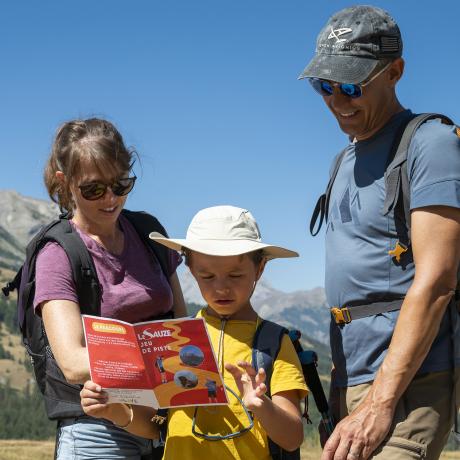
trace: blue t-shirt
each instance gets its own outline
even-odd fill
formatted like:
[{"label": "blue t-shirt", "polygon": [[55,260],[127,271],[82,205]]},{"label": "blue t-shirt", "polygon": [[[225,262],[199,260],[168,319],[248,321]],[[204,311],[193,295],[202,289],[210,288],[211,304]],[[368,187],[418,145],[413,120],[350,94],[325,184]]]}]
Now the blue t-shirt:
[{"label": "blue t-shirt", "polygon": [[[354,305],[403,297],[408,290],[414,277],[415,268],[411,258],[400,265],[396,263],[388,253],[398,241],[393,212],[386,216],[382,213],[385,196],[384,174],[393,141],[400,124],[412,114],[408,109],[397,114],[372,138],[349,144],[332,189],[326,237],[326,276],[325,283],[327,300],[330,306]],[[409,148],[407,167],[410,185],[410,209],[433,205],[460,207],[460,138],[456,135],[454,127],[443,124],[438,120],[432,120],[423,124],[416,132]],[[339,326],[332,322],[330,327],[332,357],[335,368],[334,386],[345,387],[371,381],[382,362],[388,348],[399,312],[395,311],[355,320],[348,324]],[[442,321],[439,333],[419,371],[420,373],[445,370],[452,367],[451,321],[449,308]]]}]

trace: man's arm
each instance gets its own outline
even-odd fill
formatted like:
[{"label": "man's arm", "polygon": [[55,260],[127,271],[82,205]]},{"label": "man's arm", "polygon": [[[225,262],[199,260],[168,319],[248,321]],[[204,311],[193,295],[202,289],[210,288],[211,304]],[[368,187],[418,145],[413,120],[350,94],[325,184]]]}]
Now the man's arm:
[{"label": "man's arm", "polygon": [[335,460],[346,459],[349,451],[364,460],[368,458],[384,439],[390,428],[396,405],[425,358],[438,332],[441,320],[457,284],[457,272],[460,262],[460,209],[442,206],[431,206],[417,209],[412,212],[411,238],[415,267],[415,277],[403,303],[388,352],[364,401],[347,417],[338,424],[333,434],[325,445],[322,460]]}]

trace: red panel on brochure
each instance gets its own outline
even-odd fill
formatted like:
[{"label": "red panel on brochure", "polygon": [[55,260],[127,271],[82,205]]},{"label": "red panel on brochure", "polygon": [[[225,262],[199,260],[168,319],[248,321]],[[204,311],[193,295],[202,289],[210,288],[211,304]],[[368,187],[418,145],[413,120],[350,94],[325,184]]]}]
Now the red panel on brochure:
[{"label": "red panel on brochure", "polygon": [[228,404],[225,390],[203,318],[187,318],[131,324],[112,319],[82,315],[90,363],[91,378],[109,393],[109,402],[125,402],[156,407],[169,407],[217,404]]}]

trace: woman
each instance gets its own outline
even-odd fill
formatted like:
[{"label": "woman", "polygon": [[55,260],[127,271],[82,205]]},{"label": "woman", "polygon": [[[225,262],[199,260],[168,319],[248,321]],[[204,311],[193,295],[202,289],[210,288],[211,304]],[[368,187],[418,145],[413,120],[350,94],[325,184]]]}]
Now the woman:
[{"label": "woman", "polygon": [[[176,272],[180,259],[174,251],[170,252],[169,270],[166,277],[156,258],[148,249],[132,225],[121,212],[136,179],[131,172],[134,152],[127,149],[120,134],[110,122],[94,118],[67,122],[58,130],[45,172],[45,181],[50,197],[68,212],[72,228],[81,237],[93,259],[101,289],[101,316],[115,318],[134,323],[172,315],[178,317],[186,315],[185,305]],[[52,352],[68,383],[80,384],[89,379],[89,367],[76,289],[67,255],[60,245],[53,242],[45,245],[38,255],[36,267],[36,287],[34,305],[36,313],[41,315]],[[108,421],[85,416],[79,416],[59,421],[58,426],[56,453],[58,459],[78,458],[117,459],[129,459],[138,460],[152,448],[151,441],[131,435]]]}]

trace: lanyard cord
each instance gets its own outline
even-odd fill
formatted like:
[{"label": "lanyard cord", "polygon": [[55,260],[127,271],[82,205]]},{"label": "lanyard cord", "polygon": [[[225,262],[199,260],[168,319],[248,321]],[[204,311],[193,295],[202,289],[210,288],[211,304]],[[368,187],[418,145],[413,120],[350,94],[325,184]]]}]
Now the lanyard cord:
[{"label": "lanyard cord", "polygon": [[[196,429],[196,419],[198,410],[198,406],[195,407],[192,423],[192,434],[200,438],[210,441],[215,441],[235,438],[252,429],[254,425],[253,417],[238,394],[237,394],[224,383],[226,390],[232,394],[236,398],[243,408],[249,422],[249,425],[236,432],[225,435],[211,435],[199,432]],[[218,365],[221,369],[222,379],[224,376],[224,337],[225,327],[228,321],[228,317],[221,317],[221,326],[218,345],[218,353],[217,355]],[[257,318],[256,329],[258,324],[258,320]]]},{"label": "lanyard cord", "polygon": [[227,323],[228,319],[228,317],[221,317],[221,325],[219,338],[218,347],[218,367],[219,365],[221,372],[223,378],[224,375],[224,342],[224,337],[225,327]]}]

